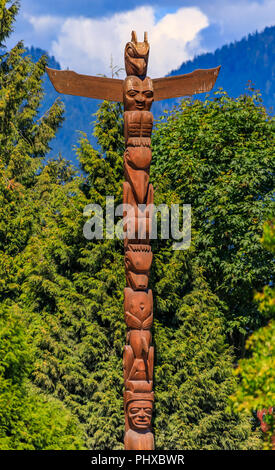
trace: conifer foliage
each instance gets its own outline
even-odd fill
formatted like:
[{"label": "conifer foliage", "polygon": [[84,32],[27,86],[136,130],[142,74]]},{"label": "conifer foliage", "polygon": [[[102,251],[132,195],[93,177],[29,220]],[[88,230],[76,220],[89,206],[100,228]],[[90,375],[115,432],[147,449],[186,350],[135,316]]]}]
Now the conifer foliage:
[{"label": "conifer foliage", "polygon": [[[59,401],[40,393],[29,380],[33,365],[35,354],[32,344],[33,339],[28,332],[28,312],[20,298],[21,294],[20,271],[24,265],[23,256],[28,246],[31,236],[39,225],[39,200],[34,197],[42,160],[49,148],[49,143],[62,119],[62,107],[56,103],[43,118],[37,121],[36,114],[42,96],[41,87],[41,78],[44,72],[45,56],[36,64],[23,57],[24,47],[20,42],[9,52],[4,51],[0,57],[0,243],[0,297],[1,301],[0,318],[0,449],[77,449],[82,447],[82,432],[76,417]],[[18,2],[11,3],[2,0],[0,9],[1,41],[3,48],[5,39],[9,35],[14,18],[18,10]]]},{"label": "conifer foliage", "polygon": [[[121,105],[103,102],[96,115],[95,133],[99,148],[93,148],[86,134],[81,134],[76,150],[84,175],[79,177],[68,162],[60,158],[41,164],[51,141],[62,120],[62,106],[58,102],[37,122],[36,115],[40,100],[41,78],[46,60],[42,58],[35,64],[22,56],[23,48],[21,44],[1,56],[0,141],[1,145],[0,212],[0,278],[1,314],[0,329],[0,405],[0,448],[59,449],[122,449],[124,427],[122,354],[126,335],[123,314],[123,289],[125,285],[122,240],[115,239],[87,240],[83,235],[83,226],[90,214],[88,204],[99,203],[105,211],[105,196],[113,196],[115,204],[122,202],[123,156],[123,125]],[[241,356],[247,328],[255,329],[262,321],[256,305],[252,303],[253,289],[269,283],[273,257],[261,247],[260,236],[266,209],[270,204],[272,163],[271,155],[272,122],[254,95],[233,100],[221,91],[215,99],[204,102],[186,100],[165,119],[160,121],[154,133],[152,174],[156,203],[192,203],[192,242],[189,251],[173,251],[171,240],[155,240],[153,246],[154,258],[151,281],[154,292],[155,410],[154,423],[157,449],[237,449],[258,448],[259,440],[251,430],[251,419],[228,407],[229,397],[236,391],[237,381],[232,369],[237,354]],[[17,5],[8,11],[4,1],[1,20],[15,14]],[[13,22],[7,20],[6,36]]]},{"label": "conifer foliage", "polygon": [[122,448],[123,420],[122,385],[122,351],[125,332],[123,326],[122,305],[124,284],[122,245],[120,241],[109,240],[87,241],[83,235],[83,210],[88,203],[101,202],[103,195],[97,189],[97,184],[102,192],[103,180],[107,185],[115,180],[114,171],[107,157],[103,158],[90,145],[87,139],[84,135],[80,143],[81,160],[85,166],[94,166],[90,176],[85,181],[69,175],[67,164],[63,162],[53,162],[44,169],[38,182],[40,195],[44,207],[42,231],[33,236],[25,252],[26,262],[22,274],[22,295],[27,303],[30,313],[32,333],[37,350],[37,356],[33,378],[35,385],[44,391],[60,399],[73,410],[85,427],[86,435],[86,446],[91,449]]}]

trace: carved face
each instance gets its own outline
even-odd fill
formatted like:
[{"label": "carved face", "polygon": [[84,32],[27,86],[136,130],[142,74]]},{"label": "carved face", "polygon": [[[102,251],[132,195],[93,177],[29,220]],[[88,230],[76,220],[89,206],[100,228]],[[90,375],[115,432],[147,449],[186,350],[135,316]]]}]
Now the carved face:
[{"label": "carved face", "polygon": [[153,254],[149,245],[139,244],[141,245],[131,244],[125,255],[125,260],[126,268],[133,270],[138,273],[148,272],[151,266]]},{"label": "carved face", "polygon": [[125,111],[144,110],[149,111],[151,107],[153,100],[153,84],[152,80],[147,76],[143,81],[137,77],[133,76],[129,76],[124,80],[123,93],[124,101],[124,105]]},{"label": "carved face", "polygon": [[152,411],[153,405],[151,401],[147,400],[138,400],[130,403],[128,407],[128,413],[129,423],[132,429],[146,429],[150,427],[151,423],[152,415]]},{"label": "carved face", "polygon": [[143,290],[147,289],[149,277],[149,271],[151,266],[153,254],[152,254],[150,246],[146,245],[129,245],[130,249],[126,253],[124,258],[126,271],[126,279],[128,284],[132,289],[137,290]]}]

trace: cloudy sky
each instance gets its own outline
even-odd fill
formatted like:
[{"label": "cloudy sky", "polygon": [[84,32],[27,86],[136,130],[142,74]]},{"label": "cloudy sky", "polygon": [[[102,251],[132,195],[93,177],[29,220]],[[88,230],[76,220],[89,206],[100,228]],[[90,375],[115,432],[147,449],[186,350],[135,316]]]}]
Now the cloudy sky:
[{"label": "cloudy sky", "polygon": [[138,40],[142,40],[144,31],[148,31],[150,46],[150,54],[148,74],[153,77],[160,77],[179,67],[183,62],[203,52],[212,51],[225,44],[240,39],[249,33],[262,30],[267,26],[275,25],[275,0],[169,0],[80,0],[21,0],[21,8],[13,36],[9,40],[8,46],[12,46],[17,40],[23,39],[26,46],[40,47],[55,57],[62,67],[93,75],[101,73],[110,76],[111,55],[115,65],[123,67],[123,52],[126,42],[130,40],[131,30],[137,30]]}]

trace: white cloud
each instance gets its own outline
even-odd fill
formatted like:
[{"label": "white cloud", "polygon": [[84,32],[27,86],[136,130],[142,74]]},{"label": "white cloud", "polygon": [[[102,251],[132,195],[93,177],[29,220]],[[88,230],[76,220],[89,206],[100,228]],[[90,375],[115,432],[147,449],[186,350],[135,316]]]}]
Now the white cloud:
[{"label": "white cloud", "polygon": [[[130,39],[132,29],[137,30],[138,40],[143,41],[144,30],[148,32],[150,47],[150,53],[148,75],[154,77],[163,76],[173,69],[177,68],[186,60],[192,57],[189,52],[189,43],[196,44],[197,41],[200,49],[198,35],[201,30],[208,26],[208,17],[195,7],[181,8],[174,13],[167,14],[158,21],[155,18],[155,12],[152,7],[144,6],[131,11],[118,13],[110,17],[96,19],[81,17],[65,19],[59,31],[56,39],[52,42],[50,51],[60,63],[63,68],[69,68],[78,72],[94,75],[102,73],[110,76],[110,59],[112,54],[114,64],[124,68],[124,46]],[[49,17],[43,18],[40,23],[42,29],[49,21]],[[56,23],[54,17],[51,25]]]},{"label": "white cloud", "polygon": [[[198,33],[209,24],[206,16],[198,8],[181,8],[174,14],[169,14],[165,16],[153,27],[151,40],[152,46],[152,70],[156,71],[156,75],[162,76],[174,69],[176,69],[185,61],[193,57],[190,53],[188,45],[197,41],[199,42]],[[197,46],[201,49],[199,44]]]},{"label": "white cloud", "polygon": [[64,19],[60,17],[56,17],[49,15],[34,16],[25,14],[24,16],[31,24],[33,28],[36,33],[49,33],[49,30],[53,30],[52,29],[56,30],[61,27],[63,22],[64,22]]}]

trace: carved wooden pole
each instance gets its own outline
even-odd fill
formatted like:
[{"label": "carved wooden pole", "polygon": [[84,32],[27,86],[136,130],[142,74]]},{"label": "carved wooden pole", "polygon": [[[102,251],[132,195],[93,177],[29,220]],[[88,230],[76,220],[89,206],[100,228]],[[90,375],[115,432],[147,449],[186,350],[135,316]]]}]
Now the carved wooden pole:
[{"label": "carved wooden pole", "polygon": [[154,398],[153,387],[153,373],[154,351],[150,329],[153,322],[153,300],[152,291],[147,289],[152,259],[150,243],[150,232],[153,197],[153,188],[149,181],[149,172],[151,160],[151,135],[153,123],[153,117],[150,109],[153,101],[190,95],[210,91],[215,83],[220,67],[203,70],[197,70],[188,74],[151,80],[146,76],[149,51],[149,46],[146,32],[143,42],[138,42],[136,34],[133,30],[131,41],[125,45],[125,66],[127,76],[125,80],[83,75],[68,70],[62,71],[46,68],[52,84],[59,93],[102,99],[124,103],[124,128],[125,142],[124,165],[125,181],[123,185],[123,195],[125,224],[124,229],[125,266],[127,286],[124,291],[124,314],[127,327],[127,336],[123,356],[124,380],[125,385],[124,398],[125,422],[125,450],[154,450],[154,439],[151,427],[151,422]]},{"label": "carved wooden pole", "polygon": [[144,42],[137,42],[136,34],[132,31],[132,39],[125,47],[125,66],[127,77],[124,81],[123,88],[125,149],[124,158],[124,171],[126,182],[123,183],[123,200],[125,210],[124,215],[126,221],[124,245],[125,249],[125,265],[127,286],[124,291],[124,311],[127,328],[127,344],[124,349],[123,360],[125,389],[124,396],[125,424],[125,450],[154,450],[154,439],[151,427],[151,423],[154,395],[152,390],[153,384],[153,371],[154,349],[151,343],[151,334],[150,330],[153,320],[153,302],[152,291],[148,289],[148,282],[152,259],[152,254],[150,244],[150,215],[149,204],[153,204],[153,188],[149,181],[149,172],[152,155],[150,146],[153,121],[153,117],[150,111],[153,100],[153,84],[151,79],[146,76],[149,51],[149,46],[146,32],[144,36]]}]

